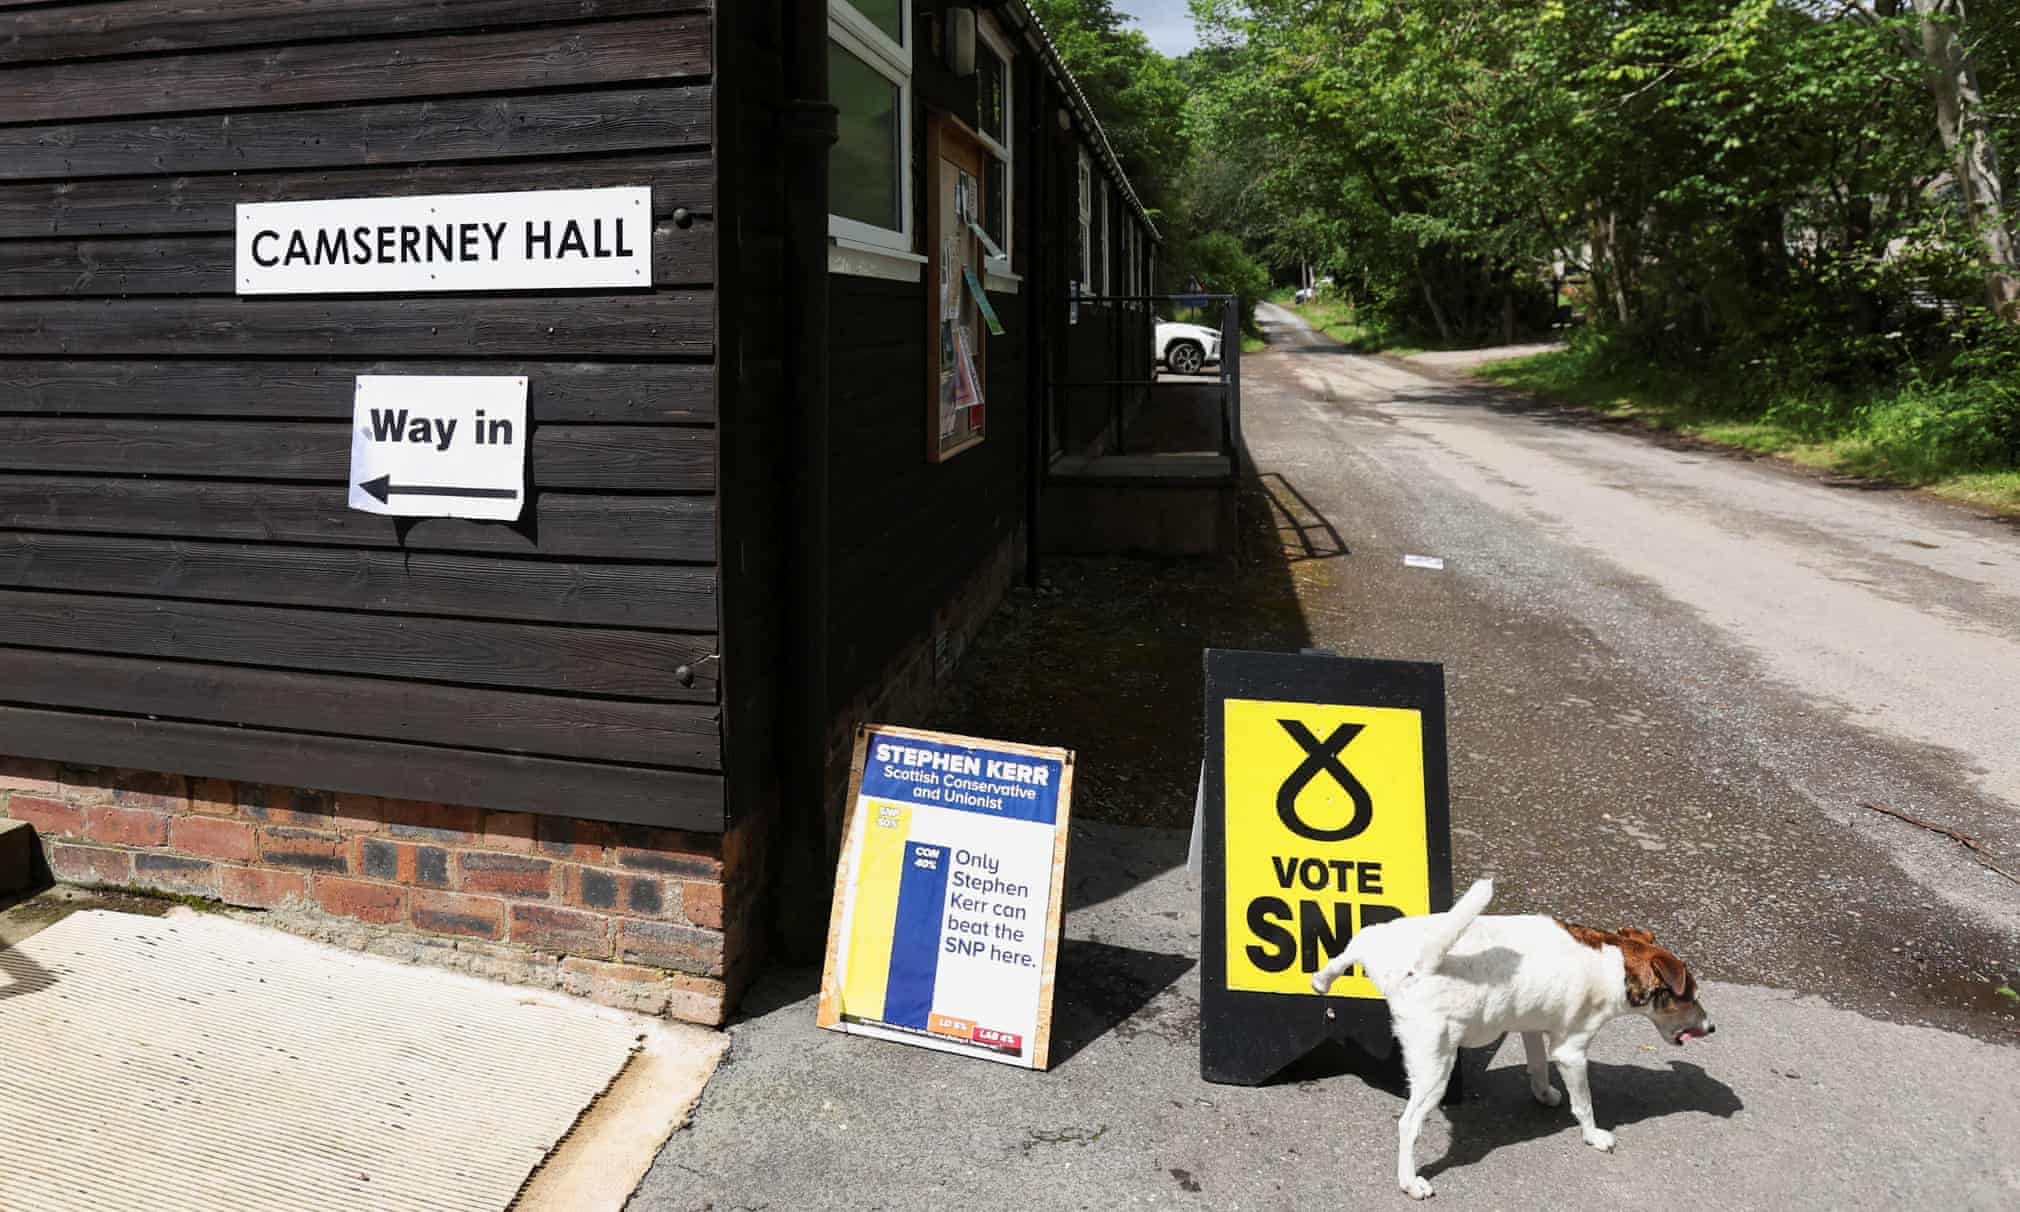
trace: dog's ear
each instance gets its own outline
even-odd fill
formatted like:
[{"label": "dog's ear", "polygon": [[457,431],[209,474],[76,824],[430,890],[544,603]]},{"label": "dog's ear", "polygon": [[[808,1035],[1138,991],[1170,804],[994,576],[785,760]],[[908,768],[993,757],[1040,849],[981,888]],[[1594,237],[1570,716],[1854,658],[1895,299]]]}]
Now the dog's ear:
[{"label": "dog's ear", "polygon": [[1653,944],[1655,939],[1651,932],[1637,927],[1623,926],[1617,929],[1615,933],[1620,937],[1639,942]]},{"label": "dog's ear", "polygon": [[1649,963],[1652,970],[1674,996],[1681,997],[1685,996],[1690,985],[1689,973],[1683,963],[1677,956],[1666,950],[1655,947],[1650,954]]}]

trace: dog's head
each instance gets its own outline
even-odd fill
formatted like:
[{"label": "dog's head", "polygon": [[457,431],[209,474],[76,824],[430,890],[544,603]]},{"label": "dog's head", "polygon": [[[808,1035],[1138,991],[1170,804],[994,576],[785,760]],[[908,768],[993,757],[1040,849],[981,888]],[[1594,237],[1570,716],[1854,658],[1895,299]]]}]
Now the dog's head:
[{"label": "dog's head", "polygon": [[1698,996],[1694,978],[1680,957],[1656,943],[1653,933],[1632,926],[1609,932],[1563,923],[1577,941],[1596,949],[1612,946],[1621,951],[1625,972],[1626,999],[1631,1007],[1650,1021],[1668,1042],[1680,1046],[1689,1040],[1711,1035],[1716,1030]]},{"label": "dog's head", "polygon": [[1716,1030],[1698,996],[1694,978],[1681,958],[1658,944],[1650,932],[1632,927],[1623,927],[1614,932],[1623,958],[1628,1000],[1670,1042],[1681,1047],[1686,1041],[1711,1035]]}]

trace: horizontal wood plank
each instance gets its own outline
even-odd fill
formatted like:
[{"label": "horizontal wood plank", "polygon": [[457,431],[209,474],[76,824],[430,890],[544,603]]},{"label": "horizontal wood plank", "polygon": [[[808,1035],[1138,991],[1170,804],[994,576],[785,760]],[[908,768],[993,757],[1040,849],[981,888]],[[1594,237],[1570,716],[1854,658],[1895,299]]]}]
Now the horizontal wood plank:
[{"label": "horizontal wood plank", "polygon": [[380,104],[295,111],[262,111],[211,116],[0,127],[0,180],[75,179],[105,176],[342,166],[700,147],[708,143],[711,123],[709,87],[689,86]]},{"label": "horizontal wood plank", "polygon": [[708,356],[713,350],[713,299],[707,292],[643,292],[620,295],[475,297],[186,299],[0,301],[0,355],[31,356],[125,355],[210,356],[241,354],[340,357],[469,357],[473,350],[497,358]]},{"label": "horizontal wood plank", "polygon": [[[56,296],[105,297],[192,294],[228,295],[235,292],[235,242],[230,235],[133,239],[36,240],[0,241],[0,297]],[[714,281],[714,232],[712,223],[701,219],[684,228],[665,221],[655,225],[652,241],[653,280],[659,286],[706,286]]]},{"label": "horizontal wood plank", "polygon": [[412,362],[339,362],[99,361],[79,360],[0,360],[0,413],[124,415],[346,420],[352,416],[356,375],[494,375],[505,372],[527,376],[529,413],[535,423],[706,424],[715,420],[714,366],[698,364]]},{"label": "horizontal wood plank", "polygon": [[[351,436],[348,424],[300,422],[100,419],[93,418],[0,416],[0,470],[346,482],[349,473]],[[714,485],[714,431],[706,428],[537,425],[532,433],[528,477],[532,487],[654,492],[703,491]]]},{"label": "horizontal wood plank", "polygon": [[118,234],[230,233],[235,229],[235,205],[242,203],[357,197],[398,197],[445,193],[645,186],[651,188],[655,219],[669,219],[676,207],[707,215],[713,208],[713,165],[704,153],[647,153],[562,161],[523,161],[289,172],[240,172],[208,176],[185,175],[0,185],[0,239]]},{"label": "horizontal wood plank", "polygon": [[0,532],[0,587],[492,618],[536,622],[704,631],[717,627],[714,569],[673,565],[587,564],[445,554],[37,533]]},{"label": "horizontal wood plank", "polygon": [[720,716],[714,705],[623,702],[405,682],[41,650],[0,648],[0,699],[46,707],[112,712],[235,724],[254,720],[265,727],[568,758],[712,770],[721,769]]},{"label": "horizontal wood plank", "polygon": [[[385,617],[332,611],[0,590],[0,645],[202,661],[539,690],[544,692],[694,702],[714,700],[716,662],[696,663],[715,650],[713,636],[625,630],[594,630],[403,616]],[[691,668],[692,685],[681,686],[674,673],[681,665]]]},{"label": "horizontal wood plank", "polygon": [[723,780],[714,774],[588,763],[300,733],[0,706],[0,730],[13,754],[72,763],[170,771],[191,775],[428,801],[467,804],[697,831],[720,831],[723,827]]},{"label": "horizontal wood plank", "polygon": [[348,510],[343,493],[324,486],[0,474],[0,525],[53,532],[182,536],[194,539],[269,541],[429,551],[463,551],[568,558],[712,562],[716,555],[716,510],[714,497],[621,497],[535,492],[517,524],[438,518],[399,518]]},{"label": "horizontal wood plank", "polygon": [[684,10],[707,10],[706,0],[341,0],[210,0],[198,5],[182,0],[101,0],[15,14],[0,25],[0,62],[21,63],[116,55],[156,54],[181,50],[334,39],[354,39],[426,32],[641,15]]},{"label": "horizontal wood plank", "polygon": [[636,20],[368,41],[319,43],[153,56],[140,71],[129,59],[0,68],[0,123],[67,122],[103,117],[289,106],[693,78],[709,74],[711,49],[706,15],[687,13]]}]

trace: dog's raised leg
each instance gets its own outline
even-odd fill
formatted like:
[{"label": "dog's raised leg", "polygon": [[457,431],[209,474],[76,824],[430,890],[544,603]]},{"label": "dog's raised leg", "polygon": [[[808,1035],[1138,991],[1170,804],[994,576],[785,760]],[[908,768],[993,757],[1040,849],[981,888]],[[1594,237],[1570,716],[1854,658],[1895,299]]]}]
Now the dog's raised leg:
[{"label": "dog's raised leg", "polygon": [[1407,1045],[1403,1050],[1405,1067],[1409,1081],[1410,1096],[1399,1122],[1398,1181],[1400,1189],[1411,1198],[1421,1200],[1434,1195],[1432,1183],[1417,1174],[1414,1159],[1414,1146],[1423,1121],[1429,1111],[1442,1097],[1457,1059],[1457,1043],[1440,1038]]},{"label": "dog's raised leg", "polygon": [[1574,1117],[1581,1127],[1583,1139],[1591,1147],[1610,1152],[1615,1146],[1614,1134],[1597,1127],[1594,1118],[1588,1081],[1586,1048],[1589,1038],[1577,1038],[1560,1042],[1552,1054],[1562,1076]]},{"label": "dog's raised leg", "polygon": [[1545,1035],[1540,1032],[1523,1032],[1522,1036],[1527,1062],[1527,1068],[1532,1094],[1536,1101],[1546,1106],[1555,1107],[1561,1104],[1563,1095],[1551,1085],[1549,1070],[1548,1049]]}]

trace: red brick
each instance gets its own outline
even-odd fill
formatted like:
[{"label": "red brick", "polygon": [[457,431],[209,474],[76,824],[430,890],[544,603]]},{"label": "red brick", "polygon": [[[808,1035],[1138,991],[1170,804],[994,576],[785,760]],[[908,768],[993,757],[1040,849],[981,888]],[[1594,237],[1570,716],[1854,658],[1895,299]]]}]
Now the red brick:
[{"label": "red brick", "polygon": [[349,873],[350,867],[346,837],[337,833],[285,827],[267,827],[259,830],[261,854],[265,863],[272,865],[343,874]]},{"label": "red brick", "polygon": [[459,874],[458,886],[466,891],[544,900],[550,896],[553,864],[549,860],[529,856],[486,852],[462,852],[456,857]]},{"label": "red brick", "polygon": [[503,902],[497,899],[453,893],[416,890],[412,895],[411,922],[416,929],[431,933],[497,940],[502,938],[504,930]]},{"label": "red brick", "polygon": [[720,976],[723,970],[723,937],[720,933],[666,922],[623,919],[619,924],[617,957],[626,962],[647,964],[708,976]]},{"label": "red brick", "polygon": [[729,996],[723,981],[680,973],[669,974],[670,998],[664,1013],[674,1018],[710,1026],[720,1026],[726,1021]]},{"label": "red brick", "polygon": [[61,793],[61,782],[58,768],[54,763],[28,759],[0,757],[0,792],[26,792],[37,796],[59,797]]},{"label": "red brick", "polygon": [[89,807],[86,813],[86,834],[92,841],[110,844],[133,846],[156,846],[165,844],[169,817],[163,812],[139,808],[113,807]]},{"label": "red brick", "polygon": [[7,811],[13,819],[25,821],[34,828],[38,836],[46,840],[58,837],[82,837],[85,832],[85,809],[57,800],[15,793],[8,802]]},{"label": "red brick", "polygon": [[691,881],[683,884],[681,896],[684,916],[692,924],[719,930],[723,928],[723,886],[719,883],[699,881]]},{"label": "red brick", "polygon": [[387,831],[398,837],[420,839],[456,845],[473,845],[480,840],[479,828],[481,814],[477,809],[414,801],[386,800],[384,804]]},{"label": "red brick", "polygon": [[193,813],[214,817],[236,817],[240,811],[235,784],[227,780],[193,778],[189,782],[188,808]]},{"label": "red brick", "polygon": [[219,876],[215,862],[159,852],[141,852],[133,856],[134,882],[137,886],[181,894],[215,897],[219,894]]},{"label": "red brick", "polygon": [[402,921],[406,915],[407,895],[405,890],[394,886],[328,876],[318,876],[314,888],[317,901],[327,913],[375,924],[390,924]]},{"label": "red brick", "polygon": [[607,912],[615,911],[620,907],[623,873],[568,864],[561,871],[562,901],[574,907]]},{"label": "red brick", "polygon": [[253,826],[243,822],[191,815],[174,818],[170,824],[170,844],[173,849],[187,854],[237,862],[252,862],[258,857],[258,847]]},{"label": "red brick", "polygon": [[183,776],[150,771],[123,770],[115,772],[113,782],[113,800],[120,806],[169,813],[183,811],[187,806],[187,783]]},{"label": "red brick", "polygon": [[517,853],[530,853],[534,846],[537,818],[530,814],[488,812],[483,815],[481,831],[481,846],[489,850]]},{"label": "red brick", "polygon": [[537,905],[514,904],[509,907],[510,941],[536,948],[601,959],[611,955],[611,931],[609,919],[599,914]]},{"label": "red brick", "polygon": [[61,767],[59,776],[62,786],[62,795],[66,802],[82,805],[108,805],[114,803],[114,772],[92,767]]},{"label": "red brick", "polygon": [[335,796],[330,826],[346,832],[361,833],[377,832],[383,827],[385,808],[384,801],[376,797],[340,793]]},{"label": "red brick", "polygon": [[132,881],[132,854],[127,851],[58,843],[47,848],[51,872],[60,880],[75,883],[126,885]]},{"label": "red brick", "polygon": [[221,898],[229,904],[265,909],[279,908],[291,902],[301,903],[309,900],[309,882],[307,876],[299,873],[257,868],[225,867],[220,872]]},{"label": "red brick", "polygon": [[266,825],[319,830],[328,830],[334,827],[335,804],[333,794],[310,789],[248,783],[238,785],[238,802],[244,816]]},{"label": "red brick", "polygon": [[620,848],[615,856],[616,864],[627,868],[686,878],[717,879],[721,874],[720,841],[718,837],[636,826],[625,826],[619,832]]},{"label": "red brick", "polygon": [[443,847],[391,841],[383,838],[366,837],[359,839],[356,872],[368,878],[389,881],[409,886],[443,888],[450,887],[449,852]]},{"label": "red brick", "polygon": [[543,853],[597,865],[605,861],[608,849],[615,844],[615,827],[604,823],[549,816],[538,818],[536,826],[537,848]]}]

